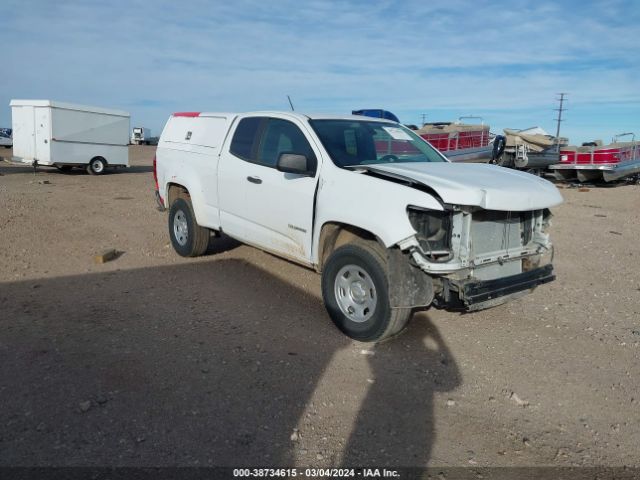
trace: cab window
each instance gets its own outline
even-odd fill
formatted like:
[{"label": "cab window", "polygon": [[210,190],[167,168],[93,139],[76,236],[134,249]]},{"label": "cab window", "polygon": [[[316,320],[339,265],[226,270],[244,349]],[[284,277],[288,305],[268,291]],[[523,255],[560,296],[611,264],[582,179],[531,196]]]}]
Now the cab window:
[{"label": "cab window", "polygon": [[257,140],[264,119],[260,117],[251,117],[241,119],[234,133],[230,148],[231,153],[245,160],[251,161],[255,161]]},{"label": "cab window", "polygon": [[315,155],[309,143],[300,129],[293,123],[285,120],[274,118],[270,118],[267,122],[259,149],[257,160],[258,163],[275,168],[279,157],[283,153],[292,153],[306,156],[314,166],[313,170],[315,170]]}]

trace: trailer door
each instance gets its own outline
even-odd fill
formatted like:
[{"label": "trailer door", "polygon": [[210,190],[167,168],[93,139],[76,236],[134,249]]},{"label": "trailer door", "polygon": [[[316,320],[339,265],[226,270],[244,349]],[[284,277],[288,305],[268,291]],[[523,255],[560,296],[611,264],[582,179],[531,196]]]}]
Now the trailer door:
[{"label": "trailer door", "polygon": [[34,106],[15,106],[12,108],[13,122],[14,155],[20,157],[25,161],[30,162],[34,159],[35,149],[35,131]]},{"label": "trailer door", "polygon": [[35,157],[39,163],[50,163],[51,159],[50,151],[51,152],[50,124],[51,110],[49,107],[37,107],[34,109],[35,127]]}]

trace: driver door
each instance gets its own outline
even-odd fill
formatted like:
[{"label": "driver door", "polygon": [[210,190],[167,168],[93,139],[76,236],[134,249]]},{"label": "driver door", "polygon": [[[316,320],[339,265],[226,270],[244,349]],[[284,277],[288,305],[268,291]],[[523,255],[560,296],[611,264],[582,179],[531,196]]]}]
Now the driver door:
[{"label": "driver door", "polygon": [[317,157],[301,127],[291,121],[278,118],[266,118],[255,159],[246,165],[246,224],[248,241],[268,250],[305,262],[310,262],[311,256],[314,199],[318,177],[315,167],[313,176],[285,173],[277,170],[276,165],[280,154],[285,153],[301,154],[314,161]]}]

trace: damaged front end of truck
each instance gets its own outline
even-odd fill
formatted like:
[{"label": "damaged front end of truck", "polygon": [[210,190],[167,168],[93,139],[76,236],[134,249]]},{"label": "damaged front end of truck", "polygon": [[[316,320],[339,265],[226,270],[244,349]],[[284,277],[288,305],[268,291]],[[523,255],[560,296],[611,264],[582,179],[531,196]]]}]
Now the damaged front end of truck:
[{"label": "damaged front end of truck", "polygon": [[548,208],[526,211],[510,211],[488,210],[478,207],[445,205],[445,211],[434,211],[412,206],[408,207],[407,214],[416,234],[398,243],[398,250],[413,267],[429,277],[432,292],[425,300],[437,307],[451,310],[474,311],[495,306],[524,295],[539,285],[554,281],[553,262],[553,246],[548,236],[551,214]]}]

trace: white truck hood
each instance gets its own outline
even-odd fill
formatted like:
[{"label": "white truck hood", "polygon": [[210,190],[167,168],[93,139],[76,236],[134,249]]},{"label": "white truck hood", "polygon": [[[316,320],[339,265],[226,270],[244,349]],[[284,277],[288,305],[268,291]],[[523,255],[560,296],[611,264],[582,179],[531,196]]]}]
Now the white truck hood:
[{"label": "white truck hood", "polygon": [[526,211],[547,208],[563,203],[563,199],[558,190],[551,182],[530,174],[490,164],[468,164],[444,162],[440,163],[399,163],[379,165],[366,165],[366,169],[384,175],[420,183],[433,189],[446,204],[476,206],[491,210]]}]

